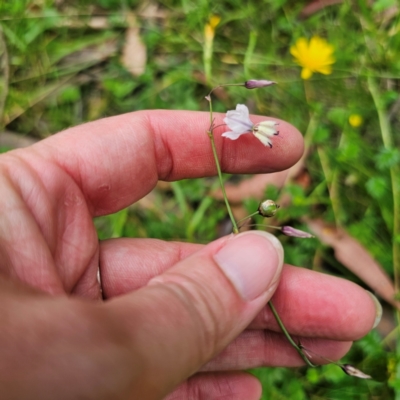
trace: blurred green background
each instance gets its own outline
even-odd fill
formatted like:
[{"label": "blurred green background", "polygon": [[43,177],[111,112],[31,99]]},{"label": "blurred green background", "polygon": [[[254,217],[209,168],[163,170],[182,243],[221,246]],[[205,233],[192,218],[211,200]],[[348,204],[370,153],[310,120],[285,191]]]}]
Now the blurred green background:
[{"label": "blurred green background", "polygon": [[[222,0],[141,1],[127,0],[70,1],[64,0],[16,0],[0,2],[0,142],[2,151],[31,143],[71,126],[104,117],[142,109],[171,109],[208,110],[204,96],[216,84],[240,82],[253,78],[275,80],[279,85],[251,91],[238,87],[227,88],[218,92],[213,102],[215,111],[225,112],[239,103],[247,104],[252,113],[268,115],[289,121],[304,133],[308,156],[301,168],[281,187],[266,186],[261,188],[263,198],[290,199],[277,215],[275,222],[309,230],[317,219],[320,225],[314,241],[279,236],[285,246],[285,262],[345,277],[371,290],[384,272],[395,284],[377,293],[384,305],[384,317],[379,327],[353,346],[345,361],[373,375],[374,380],[364,381],[347,376],[333,365],[312,369],[259,368],[253,372],[263,381],[264,399],[400,399],[399,348],[394,300],[400,281],[400,156],[399,146],[400,10],[397,0],[352,1]],[[159,184],[144,200],[116,214],[95,220],[101,238],[125,236],[208,242],[230,230],[223,201],[209,194],[219,185],[213,178]],[[327,74],[314,73],[309,79],[301,79],[301,67],[289,51],[301,37],[307,40],[317,36],[334,48],[332,70]],[[353,269],[351,256],[337,256],[352,237],[360,247],[357,251],[368,253],[377,265],[362,265],[361,273]],[[235,205],[236,213],[254,212],[260,199],[243,190]],[[251,177],[226,177],[227,182],[238,187]]]}]

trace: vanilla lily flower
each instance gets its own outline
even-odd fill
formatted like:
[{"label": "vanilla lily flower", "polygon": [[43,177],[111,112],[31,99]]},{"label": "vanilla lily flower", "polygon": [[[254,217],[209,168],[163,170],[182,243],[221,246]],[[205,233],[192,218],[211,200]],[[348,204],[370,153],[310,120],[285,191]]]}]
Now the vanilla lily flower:
[{"label": "vanilla lily flower", "polygon": [[232,130],[222,134],[222,136],[234,140],[238,139],[242,134],[253,133],[254,136],[262,142],[264,146],[270,146],[272,149],[272,143],[271,138],[279,133],[275,127],[279,124],[274,121],[265,121],[255,124],[250,120],[248,107],[239,103],[234,110],[228,111],[224,120],[225,124]]}]

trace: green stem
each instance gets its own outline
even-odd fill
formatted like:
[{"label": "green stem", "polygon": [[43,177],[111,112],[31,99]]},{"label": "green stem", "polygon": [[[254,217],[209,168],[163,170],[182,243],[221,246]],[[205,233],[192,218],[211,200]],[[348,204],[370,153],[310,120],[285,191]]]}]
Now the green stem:
[{"label": "green stem", "polygon": [[[400,287],[400,169],[398,165],[393,165],[390,170],[393,198],[393,235],[392,242],[394,281],[394,285],[397,294]],[[368,84],[368,87],[377,110],[382,139],[385,149],[391,149],[393,145],[393,138],[389,121],[386,111],[385,103],[380,94],[378,86],[375,80],[370,75],[367,80]],[[400,352],[400,340],[397,340],[396,347],[397,355],[399,358]],[[395,399],[400,400],[400,391],[397,387],[395,390]],[[400,380],[400,372],[399,363],[397,364],[396,379]],[[396,310],[397,324],[399,327],[400,321],[400,311]]]},{"label": "green stem", "polygon": [[219,179],[222,192],[229,216],[233,226],[233,233],[239,233],[239,230],[235,219],[232,212],[226,193],[225,189],[221,170],[216,149],[214,138],[212,131],[208,131],[209,137],[210,137],[213,154],[216,162],[216,165]]},{"label": "green stem", "polygon": [[[400,169],[398,165],[395,165],[390,168],[390,172],[393,198],[393,251],[394,280],[396,292],[398,292],[400,288]],[[377,110],[382,139],[385,149],[389,150],[393,148],[393,137],[388,117],[386,111],[384,101],[381,96],[376,82],[372,77],[368,77],[368,86]]]},{"label": "green stem", "polygon": [[259,211],[257,211],[237,221],[237,224],[239,224],[239,223],[248,219],[256,215],[259,215]]},{"label": "green stem", "polygon": [[336,226],[341,226],[341,219],[342,221],[341,212],[341,207],[339,198],[338,193],[338,188],[335,182],[337,175],[331,168],[328,156],[325,150],[321,146],[317,146],[317,151],[320,161],[323,173],[324,174],[328,190]]},{"label": "green stem", "polygon": [[211,95],[214,89],[209,93],[208,98],[210,109],[210,128],[207,132],[210,139],[214,158],[217,169],[218,176],[222,192],[227,210],[231,221],[233,226],[233,233],[240,233],[238,228],[237,223],[233,215],[226,193],[224,184],[221,170],[218,156],[215,143],[213,132],[213,115]]},{"label": "green stem", "polygon": [[206,97],[209,103],[210,115],[210,127],[207,133],[210,139],[214,158],[216,164],[220,185],[229,216],[233,226],[233,233],[239,233],[239,229],[236,221],[233,215],[226,193],[225,189],[221,170],[218,156],[215,143],[213,132],[213,117],[212,100],[211,96],[213,92],[217,89],[222,87],[237,86],[243,86],[244,88],[245,83],[231,83],[229,84],[221,84],[213,88]]},{"label": "green stem", "polygon": [[294,341],[285,327],[278,314],[271,300],[270,302],[269,300],[268,304],[276,320],[287,339],[290,343],[296,350],[307,365],[311,367],[315,367],[315,366],[308,358],[304,353],[303,351]]},{"label": "green stem", "polygon": [[[216,165],[220,184],[227,210],[233,226],[233,233],[235,234],[239,233],[239,229],[236,221],[233,215],[226,193],[225,189],[221,170],[218,156],[215,143],[213,132],[214,125],[212,103],[211,95],[213,91],[220,87],[229,86],[244,86],[244,84],[228,84],[224,85],[220,85],[212,89],[206,97],[209,102],[210,116],[210,127],[207,133],[210,139],[214,158]],[[274,316],[281,329],[286,337],[290,343],[296,350],[308,366],[314,367],[301,348],[295,343],[286,329],[277,312],[271,301],[269,301],[268,304],[271,309]],[[251,215],[254,215],[259,212],[257,212]]]},{"label": "green stem", "polygon": [[212,107],[211,102],[212,102],[211,98],[211,94],[216,90],[220,88],[227,87],[235,86],[239,86],[244,87],[245,85],[245,83],[231,83],[229,84],[222,84],[218,85],[211,90],[206,97],[208,100],[210,104],[210,109],[211,123],[212,121]]},{"label": "green stem", "polygon": [[244,69],[245,77],[248,78],[249,76],[249,68],[251,61],[252,59],[253,61],[253,56],[257,41],[257,32],[255,31],[251,31],[249,36],[249,40],[247,48],[245,54],[243,65],[244,65]]}]

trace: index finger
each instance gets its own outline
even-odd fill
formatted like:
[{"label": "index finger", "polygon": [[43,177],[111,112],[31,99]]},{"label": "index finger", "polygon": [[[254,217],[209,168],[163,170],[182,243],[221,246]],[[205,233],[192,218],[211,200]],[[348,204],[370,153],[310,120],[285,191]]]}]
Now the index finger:
[{"label": "index finger", "polygon": [[[158,180],[172,181],[187,178],[196,178],[216,175],[216,168],[209,137],[206,132],[210,126],[209,113],[202,112],[154,110],[135,112],[108,118],[69,129],[34,145],[36,152],[56,163],[68,172],[80,187],[88,202],[93,215],[100,215],[114,212],[127,206],[151,191]],[[270,118],[279,122],[279,135],[274,137],[272,149],[265,147],[252,135],[248,134],[235,141],[220,137],[228,129],[222,125],[224,114],[215,114],[215,124],[220,126],[215,129],[215,140],[222,171],[229,173],[259,173],[279,171],[290,167],[301,157],[303,150],[303,139],[297,129],[285,122],[277,119],[258,116],[252,116],[253,124]]]}]

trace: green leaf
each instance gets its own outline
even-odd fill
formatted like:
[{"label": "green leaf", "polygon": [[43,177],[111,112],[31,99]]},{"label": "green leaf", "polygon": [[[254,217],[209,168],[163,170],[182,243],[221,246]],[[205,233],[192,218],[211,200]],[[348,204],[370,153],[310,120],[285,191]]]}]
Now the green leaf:
[{"label": "green leaf", "polygon": [[374,199],[379,200],[383,198],[389,189],[387,181],[382,177],[378,176],[376,176],[369,179],[366,184],[366,188],[368,192]]},{"label": "green leaf", "polygon": [[340,127],[343,127],[347,121],[348,116],[348,112],[347,110],[342,108],[336,107],[337,108],[333,108],[328,111],[327,116],[328,120]]},{"label": "green leaf", "polygon": [[391,7],[396,6],[397,2],[397,0],[377,0],[373,3],[372,8],[373,10],[377,12],[380,12],[386,10]]},{"label": "green leaf", "polygon": [[314,133],[313,139],[316,144],[320,144],[326,142],[326,141],[330,136],[330,130],[322,125],[321,125],[319,126],[318,126]]},{"label": "green leaf", "polygon": [[392,167],[395,165],[400,163],[400,150],[397,148],[382,148],[375,158],[376,164],[379,170],[383,171]]}]

